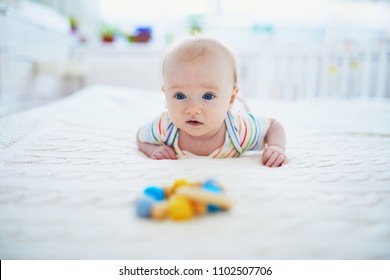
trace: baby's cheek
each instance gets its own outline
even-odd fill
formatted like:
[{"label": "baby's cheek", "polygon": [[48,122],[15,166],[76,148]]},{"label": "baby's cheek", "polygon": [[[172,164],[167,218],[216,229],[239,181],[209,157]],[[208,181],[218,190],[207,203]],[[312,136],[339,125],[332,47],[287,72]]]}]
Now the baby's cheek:
[{"label": "baby's cheek", "polygon": [[175,126],[179,127],[182,121],[181,120],[180,114],[179,116],[176,112],[172,111],[173,112],[169,112],[170,119],[174,124]]},{"label": "baby's cheek", "polygon": [[224,122],[225,119],[227,114],[227,110],[221,109],[223,110],[220,110],[216,112],[214,112],[212,116],[211,115],[211,119],[217,124],[220,124]]}]

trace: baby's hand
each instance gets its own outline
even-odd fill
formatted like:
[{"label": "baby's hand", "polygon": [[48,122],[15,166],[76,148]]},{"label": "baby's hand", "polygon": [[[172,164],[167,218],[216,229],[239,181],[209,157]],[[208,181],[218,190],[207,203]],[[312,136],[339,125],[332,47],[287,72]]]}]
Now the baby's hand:
[{"label": "baby's hand", "polygon": [[278,167],[283,165],[287,163],[288,161],[287,157],[285,154],[283,149],[278,146],[274,145],[271,145],[266,148],[263,154],[263,156],[262,161],[265,166],[270,167]]},{"label": "baby's hand", "polygon": [[150,156],[151,159],[161,160],[164,159],[170,159],[174,160],[178,158],[177,157],[175,152],[170,146],[162,145],[164,146],[160,146],[155,149]]}]

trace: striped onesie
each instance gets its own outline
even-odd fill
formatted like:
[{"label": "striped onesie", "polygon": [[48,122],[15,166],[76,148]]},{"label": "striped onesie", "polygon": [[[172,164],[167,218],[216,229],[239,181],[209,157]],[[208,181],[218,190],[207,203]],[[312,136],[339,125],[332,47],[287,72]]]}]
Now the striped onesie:
[{"label": "striped onesie", "polygon": [[[247,112],[239,112],[235,113],[228,111],[225,121],[226,127],[227,127],[225,141],[223,145],[210,154],[209,157],[216,158],[228,158],[237,157],[246,151],[255,150],[260,150],[263,146],[264,142],[264,138],[270,126],[270,121],[266,118],[256,118],[251,114]],[[151,122],[140,129],[138,136],[139,140],[146,143],[160,145],[167,145],[172,147],[180,158],[194,155],[187,151],[181,150],[178,144],[179,132],[178,128],[173,123],[170,119],[168,112],[164,112]]]}]

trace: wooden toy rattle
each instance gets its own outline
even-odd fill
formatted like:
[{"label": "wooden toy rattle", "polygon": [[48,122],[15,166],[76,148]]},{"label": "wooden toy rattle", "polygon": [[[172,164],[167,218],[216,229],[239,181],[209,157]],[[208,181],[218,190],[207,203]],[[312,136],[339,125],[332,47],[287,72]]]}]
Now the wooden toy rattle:
[{"label": "wooden toy rattle", "polygon": [[203,215],[208,212],[216,212],[220,210],[229,210],[232,205],[231,201],[224,195],[222,187],[214,180],[208,180],[202,183],[198,182],[190,183],[189,181],[181,179],[174,182],[174,184],[170,187],[148,186],[144,191],[144,196],[137,201],[136,213],[139,217],[150,218],[157,220],[162,220],[168,218],[178,221],[188,220],[196,216]]}]

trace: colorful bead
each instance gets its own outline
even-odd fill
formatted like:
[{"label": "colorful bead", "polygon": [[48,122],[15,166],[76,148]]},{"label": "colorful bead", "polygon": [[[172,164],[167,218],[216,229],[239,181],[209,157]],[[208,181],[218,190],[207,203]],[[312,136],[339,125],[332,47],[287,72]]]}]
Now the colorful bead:
[{"label": "colorful bead", "polygon": [[169,199],[172,193],[171,192],[171,187],[165,186],[163,187],[165,198],[168,199]]},{"label": "colorful bead", "polygon": [[214,186],[218,186],[218,184],[216,180],[212,179],[207,179],[209,180],[204,181],[202,185],[205,186],[210,185]]},{"label": "colorful bead", "polygon": [[139,217],[148,218],[150,217],[151,209],[153,205],[153,201],[149,198],[140,198],[136,203],[136,212]]},{"label": "colorful bead", "polygon": [[205,182],[202,187],[203,190],[204,188],[204,190],[216,193],[221,193],[222,191],[221,187],[216,184],[217,183],[211,182]]},{"label": "colorful bead", "polygon": [[192,184],[188,181],[184,179],[178,179],[180,180],[176,180],[173,185],[171,189],[171,194],[176,192],[176,190],[182,187],[190,187],[191,185]]},{"label": "colorful bead", "polygon": [[168,208],[168,214],[171,219],[178,221],[187,220],[192,218],[194,214],[194,211],[190,201],[186,198],[184,197],[176,196],[169,201]]},{"label": "colorful bead", "polygon": [[161,202],[154,204],[151,210],[151,218],[155,219],[156,220],[164,220],[168,215],[168,205],[167,201],[163,201],[165,202]]},{"label": "colorful bead", "polygon": [[194,214],[199,216],[203,215],[208,211],[207,206],[205,203],[199,202],[194,202],[193,201],[192,206],[193,204]]},{"label": "colorful bead", "polygon": [[145,187],[144,194],[147,196],[157,201],[163,201],[165,198],[165,194],[163,188],[155,186],[150,186],[146,188]]}]

